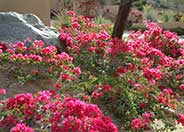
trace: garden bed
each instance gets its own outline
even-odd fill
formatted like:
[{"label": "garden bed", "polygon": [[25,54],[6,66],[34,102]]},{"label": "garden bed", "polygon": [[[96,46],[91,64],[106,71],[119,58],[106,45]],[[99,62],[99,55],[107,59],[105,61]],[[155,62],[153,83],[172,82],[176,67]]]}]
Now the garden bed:
[{"label": "garden bed", "polygon": [[[155,23],[149,22],[144,23],[147,28],[144,32],[131,32],[128,36],[126,40],[111,38],[110,33],[111,25],[106,24],[100,25],[94,23],[85,17],[76,15],[73,11],[68,11],[63,18],[59,32],[59,39],[65,46],[65,52],[58,52],[56,47],[52,45],[45,47],[43,41],[32,41],[30,47],[25,47],[26,43],[19,42],[15,44],[11,44],[9,49],[5,45],[1,43],[0,56],[1,68],[8,71],[7,64],[13,64],[12,67],[18,80],[24,83],[34,79],[38,80],[46,76],[49,80],[56,79],[53,83],[53,88],[35,93],[21,93],[0,102],[0,130],[7,129],[13,132],[17,129],[30,129],[30,132],[36,131],[67,132],[85,132],[89,131],[110,132],[121,132],[129,131],[133,132],[142,131],[165,131],[174,130],[179,124],[184,126],[184,115],[180,109],[183,109],[184,84],[183,80],[184,74],[184,58],[184,42],[180,41],[178,37],[175,33],[169,31],[165,31]],[[161,128],[152,126],[156,125],[160,120],[163,124]],[[0,94],[6,94],[5,89],[0,89]],[[35,69],[29,70],[32,65]],[[103,109],[101,111],[98,106]]]}]

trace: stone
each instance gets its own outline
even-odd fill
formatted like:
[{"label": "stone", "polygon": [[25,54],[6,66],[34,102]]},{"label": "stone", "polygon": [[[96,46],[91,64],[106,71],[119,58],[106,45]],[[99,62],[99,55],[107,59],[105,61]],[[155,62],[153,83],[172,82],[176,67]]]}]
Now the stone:
[{"label": "stone", "polygon": [[[52,45],[56,46],[57,48],[61,49],[61,45],[59,40],[58,37],[58,33],[56,32],[50,28],[44,25],[42,21],[35,15],[31,14],[21,14],[14,12],[0,12],[0,42],[7,43],[5,44],[14,43],[15,43],[19,41],[25,42],[23,41],[28,37],[32,40],[42,40],[45,44],[45,46]],[[25,46],[29,46],[28,44]]]}]

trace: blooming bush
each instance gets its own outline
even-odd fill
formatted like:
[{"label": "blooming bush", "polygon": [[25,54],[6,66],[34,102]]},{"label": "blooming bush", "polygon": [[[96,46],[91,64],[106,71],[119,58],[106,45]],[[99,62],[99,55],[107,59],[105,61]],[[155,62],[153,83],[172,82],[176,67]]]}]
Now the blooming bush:
[{"label": "blooming bush", "polygon": [[[36,94],[32,94],[28,93],[15,95],[13,98],[9,98],[5,101],[1,102],[1,114],[2,112],[0,123],[0,128],[5,128],[3,129],[11,128],[10,132],[18,132],[22,131],[27,132],[39,131],[66,132],[73,131],[71,132],[77,131],[84,132],[88,131],[111,132],[117,132],[117,127],[114,125],[109,117],[103,115],[101,111],[97,105],[89,104],[74,98],[68,97],[63,98],[59,95],[54,94],[50,91],[41,91]],[[24,125],[27,124],[28,126]]]},{"label": "blooming bush", "polygon": [[[152,125],[155,119],[161,119],[165,125],[163,129],[173,129],[175,125],[172,121],[182,117],[177,115],[177,110],[183,107],[181,102],[183,95],[183,60],[184,42],[179,40],[178,36],[176,34],[169,31],[165,31],[155,23],[149,22],[145,22],[145,24],[148,29],[143,32],[139,31],[135,32],[130,32],[127,39],[123,40],[113,39],[110,37],[109,26],[105,25],[96,25],[84,17],[73,15],[68,16],[68,25],[61,26],[59,39],[66,45],[68,53],[73,56],[75,65],[79,65],[82,70],[81,78],[76,85],[72,87],[80,87],[88,95],[83,96],[85,100],[89,100],[105,107],[106,111],[112,114],[117,118],[122,130],[128,130],[132,129],[132,131],[153,129]],[[149,113],[149,118],[143,117],[144,113]],[[78,24],[74,26],[74,22]],[[104,91],[104,87],[108,89]],[[179,123],[183,122],[179,120]]]},{"label": "blooming bush", "polygon": [[[22,85],[27,82],[41,78],[43,79],[46,78],[52,82],[53,83],[60,83],[60,86],[63,81],[69,81],[74,80],[79,73],[80,73],[80,69],[72,64],[73,58],[71,57],[65,52],[58,53],[57,49],[56,47],[51,45],[52,46],[45,47],[43,42],[38,40],[34,40],[36,41],[33,41],[30,47],[26,47],[24,43],[22,42],[17,42],[19,43],[9,45],[9,46],[10,47],[5,50],[1,47],[2,52],[0,55],[0,59],[4,62],[2,63],[1,64],[1,70],[4,71],[10,71],[11,73],[15,73],[15,77]],[[11,67],[10,69],[8,68]]]}]

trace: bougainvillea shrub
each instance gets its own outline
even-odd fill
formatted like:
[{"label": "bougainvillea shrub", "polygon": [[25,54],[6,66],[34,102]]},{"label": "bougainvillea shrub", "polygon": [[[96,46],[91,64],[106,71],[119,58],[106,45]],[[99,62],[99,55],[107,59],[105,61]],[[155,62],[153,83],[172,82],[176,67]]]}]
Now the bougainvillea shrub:
[{"label": "bougainvillea shrub", "polygon": [[127,38],[120,40],[110,38],[109,25],[96,25],[83,16],[77,16],[72,11],[68,12],[68,24],[61,27],[59,39],[65,44],[67,51],[74,59],[74,64],[79,65],[82,70],[81,79],[74,87],[81,87],[87,95],[83,96],[85,100],[89,100],[103,106],[107,113],[111,113],[118,119],[118,123],[122,130],[142,131],[145,130],[153,129],[152,125],[156,119],[162,120],[165,125],[162,130],[165,129],[174,129],[176,122],[182,124],[182,115],[183,111],[177,111],[183,108],[182,102],[184,93],[183,88],[184,81],[183,77],[184,73],[184,41],[179,40],[177,34],[169,31],[165,31],[155,23],[146,21],[145,24],[148,29],[143,32],[139,31],[130,33]]},{"label": "bougainvillea shrub", "polygon": [[76,79],[78,74],[80,74],[80,69],[79,67],[75,67],[72,62],[73,60],[74,59],[65,52],[58,53],[60,52],[58,52],[56,47],[52,46],[45,47],[43,42],[38,40],[34,40],[36,41],[30,42],[28,42],[32,44],[31,45],[30,47],[23,46],[26,45],[22,42],[18,42],[15,44],[10,44],[8,48],[4,50],[2,46],[1,51],[0,57],[1,61],[0,66],[1,64],[0,70],[11,74],[15,74],[13,76],[19,83],[20,81],[20,85],[26,85],[26,82],[39,80],[47,80],[47,82],[53,82],[47,84],[51,86],[55,83],[60,84],[65,81],[65,82],[69,82]]},{"label": "bougainvillea shrub", "polygon": [[9,130],[12,132],[29,132],[40,131],[63,132],[69,132],[69,131],[73,132],[77,131],[81,132],[85,132],[87,131],[92,132],[96,131],[101,132],[118,132],[117,127],[113,124],[111,120],[108,116],[104,116],[98,106],[93,104],[89,104],[75,98],[67,97],[63,98],[58,94],[53,93],[50,91],[41,91],[33,95],[29,93],[15,95],[13,98],[9,98],[5,101],[2,101],[0,109],[2,114],[1,113],[0,127],[5,130]]}]

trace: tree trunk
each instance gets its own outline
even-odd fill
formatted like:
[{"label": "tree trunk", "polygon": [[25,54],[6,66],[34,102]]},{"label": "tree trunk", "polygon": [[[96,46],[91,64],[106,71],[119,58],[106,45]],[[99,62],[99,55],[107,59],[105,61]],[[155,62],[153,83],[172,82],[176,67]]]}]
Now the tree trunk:
[{"label": "tree trunk", "polygon": [[120,39],[122,39],[122,36],[124,31],[126,27],[128,17],[130,10],[131,5],[133,1],[134,0],[121,0],[118,13],[114,27],[112,35],[112,38],[116,38],[116,37]]}]

